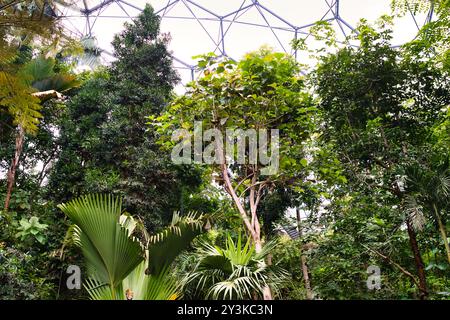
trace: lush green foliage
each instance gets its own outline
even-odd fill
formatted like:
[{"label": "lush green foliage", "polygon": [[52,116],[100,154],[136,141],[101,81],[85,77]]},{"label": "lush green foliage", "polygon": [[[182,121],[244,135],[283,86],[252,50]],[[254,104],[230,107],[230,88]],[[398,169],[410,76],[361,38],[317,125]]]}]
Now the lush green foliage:
[{"label": "lush green foliage", "polygon": [[152,7],[148,7],[133,24],[127,25],[125,31],[117,35],[113,42],[116,59],[109,68],[100,69],[91,75],[86,75],[84,84],[77,93],[69,102],[60,124],[61,130],[58,141],[60,152],[50,179],[52,198],[59,202],[68,200],[88,192],[98,192],[111,193],[122,196],[128,209],[144,219],[146,224],[150,229],[155,230],[169,222],[173,211],[178,210],[190,210],[183,207],[184,197],[200,187],[202,183],[201,172],[193,168],[173,166],[167,153],[161,152],[155,144],[153,132],[147,132],[146,117],[161,112],[171,97],[173,87],[178,80],[176,73],[172,68],[172,60],[167,49],[168,39],[159,34],[159,17],[154,14]]},{"label": "lush green foliage", "polygon": [[[337,43],[331,26],[323,21],[312,28],[311,33],[328,47],[314,52],[318,64],[306,75],[301,74],[302,66],[289,56],[264,47],[237,61],[209,54],[197,57],[200,76],[178,97],[172,92],[178,81],[167,46],[170,37],[160,34],[160,20],[149,6],[113,40],[115,60],[111,65],[76,75],[57,42],[61,40],[58,23],[46,14],[44,21],[34,21],[27,10],[33,1],[21,1],[18,10],[11,10],[19,1],[0,7],[0,54],[0,201],[8,203],[0,214],[0,299],[130,299],[143,300],[194,299],[448,299],[450,290],[450,64],[449,60],[450,0],[435,0],[436,19],[424,26],[417,38],[401,47],[391,47],[391,17],[383,16],[375,27],[363,20],[347,42]],[[169,159],[176,141],[171,141],[173,130],[184,129],[187,135],[194,133],[194,121],[225,136],[227,129],[280,129],[279,167],[273,172],[267,172],[271,165],[230,160],[208,164],[176,164]],[[429,0],[397,0],[392,2],[396,15],[404,15],[408,6],[419,12],[429,9]],[[66,286],[68,265],[80,266],[84,283],[83,290],[69,290]],[[379,289],[368,286],[373,266],[381,271]],[[210,151],[219,161],[225,150],[216,144]],[[292,46],[305,50],[303,40],[297,39]],[[45,7],[43,1],[34,1],[37,10]]]},{"label": "lush green foliage", "polygon": [[81,248],[86,261],[87,273],[89,277],[86,281],[86,287],[92,299],[125,299],[127,291],[133,293],[133,298],[138,300],[161,299],[172,299],[179,296],[178,287],[175,279],[171,278],[167,270],[173,258],[183,250],[195,236],[201,232],[203,226],[202,217],[195,217],[191,215],[184,217],[175,216],[170,227],[156,235],[150,236],[143,230],[144,236],[140,242],[136,234],[138,224],[131,215],[123,214],[120,199],[111,196],[89,195],[58,206],[74,223],[74,227],[69,231],[74,243]]},{"label": "lush green foliage", "polygon": [[244,242],[240,234],[235,242],[228,233],[223,247],[217,245],[213,245],[204,240],[197,243],[195,251],[188,255],[183,256],[183,260],[182,264],[188,266],[187,270],[183,270],[184,276],[184,290],[190,293],[191,297],[213,299],[253,299],[262,297],[261,289],[266,286],[270,286],[272,290],[278,293],[279,287],[284,285],[286,271],[273,265],[268,266],[263,262],[276,246],[276,242],[267,243],[259,254],[255,250],[255,245],[250,242],[250,239]]},{"label": "lush green foliage", "polygon": [[[430,59],[424,59],[420,53],[407,47],[401,50],[392,49],[389,41],[391,37],[389,28],[378,32],[366,24],[361,24],[358,30],[359,48],[348,47],[325,57],[315,73],[314,79],[324,120],[323,139],[344,165],[348,183],[334,194],[347,202],[328,212],[340,217],[335,224],[339,225],[348,219],[343,216],[343,209],[350,210],[350,219],[356,219],[359,210],[368,222],[372,221],[386,231],[382,238],[368,228],[364,220],[359,220],[362,226],[348,234],[355,243],[366,251],[369,246],[373,251],[369,253],[384,257],[378,250],[383,252],[400,249],[400,244],[390,240],[404,235],[398,233],[400,225],[405,221],[418,278],[409,275],[421,291],[421,295],[428,295],[424,265],[415,234],[422,224],[423,216],[412,192],[417,175],[425,175],[431,163],[441,167],[439,177],[431,184],[444,191],[426,190],[427,181],[422,182],[421,196],[433,199],[432,193],[447,199],[448,155],[433,152],[435,140],[430,138],[436,125],[445,121],[446,114],[445,110],[450,102],[448,74]],[[443,242],[447,243],[447,232],[442,220],[449,211],[439,207],[434,215],[429,209],[427,214],[439,224]],[[354,221],[351,225],[353,229],[358,226]],[[333,205],[337,205],[339,201],[333,201]],[[358,237],[354,238],[359,228]]]}]

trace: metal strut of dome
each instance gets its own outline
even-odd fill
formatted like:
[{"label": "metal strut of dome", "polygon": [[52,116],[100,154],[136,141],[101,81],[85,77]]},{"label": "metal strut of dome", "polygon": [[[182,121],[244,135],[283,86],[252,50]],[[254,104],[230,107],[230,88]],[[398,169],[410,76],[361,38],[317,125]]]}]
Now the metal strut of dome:
[{"label": "metal strut of dome", "polygon": [[[288,32],[292,35],[290,40],[310,36],[309,29],[318,21],[328,21],[336,24],[336,29],[341,31],[344,37],[355,30],[354,26],[345,19],[341,13],[342,0],[320,0],[325,2],[325,11],[319,19],[304,24],[297,22],[290,21],[261,1],[255,0],[246,0],[236,1],[237,7],[229,12],[219,14],[214,11],[214,2],[219,0],[208,0],[208,6],[198,0],[166,0],[165,4],[156,8],[154,4],[155,12],[163,19],[175,19],[195,21],[213,43],[214,51],[219,55],[228,56],[227,38],[231,25],[236,24],[264,28],[272,34],[276,43],[287,54],[291,48],[285,39],[280,39],[279,32]],[[114,4],[120,9],[121,14],[109,18],[133,19],[136,15],[129,14],[131,10],[135,13],[144,10],[133,0],[74,0],[69,7],[73,10],[71,15],[64,7],[59,8],[59,16],[63,18],[80,17],[85,17],[85,25],[80,28],[80,26],[73,26],[72,31],[76,33],[81,37],[95,37],[94,27],[99,17],[108,18],[103,11]],[[190,80],[194,80],[196,66],[178,57],[175,52],[173,58],[178,64],[178,69],[190,70]],[[241,21],[240,18],[251,9],[256,10],[260,18],[259,22]],[[433,6],[430,10],[427,14],[425,21],[421,24],[410,9],[410,14],[418,31],[423,24],[433,20]],[[184,16],[170,16],[170,12],[177,5],[183,5],[189,14]],[[218,23],[218,36],[205,25],[208,21]],[[293,48],[290,52],[297,58],[297,50]],[[147,2],[153,5],[152,0]],[[106,54],[112,55],[104,50]],[[293,11],[299,8],[292,8]],[[318,0],[314,0],[316,5]],[[73,13],[78,11],[78,15]]]}]

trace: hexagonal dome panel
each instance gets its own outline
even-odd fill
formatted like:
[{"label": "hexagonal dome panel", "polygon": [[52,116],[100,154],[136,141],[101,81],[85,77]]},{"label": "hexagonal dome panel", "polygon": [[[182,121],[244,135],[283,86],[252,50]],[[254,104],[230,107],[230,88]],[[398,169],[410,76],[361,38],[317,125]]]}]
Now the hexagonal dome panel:
[{"label": "hexagonal dome panel", "polygon": [[[290,44],[293,39],[305,38],[314,47],[313,40],[310,36],[310,28],[318,21],[328,21],[341,41],[352,32],[361,18],[374,21],[382,15],[391,13],[390,0],[221,0],[74,0],[70,6],[59,7],[59,15],[65,17],[64,23],[68,30],[81,37],[94,38],[98,46],[102,51],[104,60],[109,61],[113,60],[111,44],[114,34],[122,30],[124,22],[133,20],[148,2],[162,18],[161,31],[171,35],[170,49],[173,53],[175,67],[178,69],[184,83],[195,77],[195,62],[192,57],[201,53],[214,52],[219,55],[226,55],[237,59],[247,52],[257,49],[263,45],[268,45],[277,50],[293,54],[304,63],[308,58],[293,51]],[[421,27],[432,18],[432,10],[427,14],[416,14],[412,12],[394,20],[394,44],[399,45],[413,39]]]}]

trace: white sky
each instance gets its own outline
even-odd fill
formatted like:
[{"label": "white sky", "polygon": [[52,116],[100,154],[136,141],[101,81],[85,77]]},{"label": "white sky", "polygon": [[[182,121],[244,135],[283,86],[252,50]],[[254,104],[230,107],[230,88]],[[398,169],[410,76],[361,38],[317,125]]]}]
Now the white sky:
[{"label": "white sky", "polygon": [[[156,11],[160,10],[169,3],[175,3],[165,12],[159,12],[163,17],[161,25],[162,32],[170,33],[171,37],[170,49],[175,57],[190,65],[195,65],[192,56],[213,51],[220,55],[222,47],[220,40],[220,23],[218,18],[206,11],[208,10],[221,17],[252,4],[251,0],[128,0],[114,2],[103,10],[93,14],[89,21],[100,48],[113,52],[110,43],[114,35],[123,29],[123,23],[129,21],[140,12],[133,7],[143,8],[146,2],[152,4]],[[225,35],[225,54],[237,59],[247,52],[254,50],[266,44],[279,51],[291,52],[289,43],[295,36],[292,26],[301,27],[315,22],[323,18],[333,18],[333,12],[328,9],[336,0],[260,0],[259,3],[283,19],[283,21],[262,8],[253,7],[224,19],[223,28]],[[372,22],[382,15],[390,13],[390,0],[340,0],[340,16],[353,28],[362,17]],[[427,17],[422,13],[415,21],[411,15],[395,20],[394,44],[402,44],[414,38],[418,30],[416,23],[421,27]],[[68,28],[76,32],[87,33],[87,20],[75,9],[64,12],[69,18],[65,22]],[[334,21],[333,25],[339,35],[344,39],[344,31],[347,35],[351,30],[343,23]],[[189,70],[178,69],[184,83],[190,80],[191,74]],[[85,0],[88,8],[92,8],[105,0]],[[298,56],[300,62],[309,63],[307,56]],[[76,1],[76,6],[84,8],[83,1]],[[301,28],[300,32],[308,33],[309,28]],[[175,66],[183,68],[183,65],[175,61]],[[206,10],[202,9],[195,5],[203,6]],[[268,23],[273,29],[267,28]],[[305,36],[299,33],[299,37]]]},{"label": "white sky", "polygon": [[[193,4],[197,4],[219,16],[223,16],[252,4],[251,0],[123,0],[114,2],[103,10],[95,12],[88,21],[92,27],[92,34],[97,40],[98,47],[112,53],[111,42],[114,35],[123,29],[123,23],[138,15],[139,11],[133,7],[144,8],[145,3],[149,3],[158,11],[169,3],[175,3],[165,12],[159,12],[163,17],[161,25],[161,32],[170,33],[172,39],[169,47],[173,52],[174,57],[190,65],[195,65],[193,56],[213,51],[220,55],[222,46],[220,42],[220,23],[218,18]],[[262,8],[253,7],[224,19],[223,28],[225,35],[225,53],[233,58],[238,59],[247,52],[255,50],[264,45],[268,45],[279,51],[291,52],[289,43],[295,36],[292,26],[299,27],[311,24],[321,19],[333,18],[333,12],[328,9],[336,0],[259,0],[260,4],[276,14],[279,18]],[[340,17],[354,28],[361,17],[373,22],[382,15],[390,13],[390,0],[340,0]],[[74,0],[75,4],[73,8],[63,8],[63,13],[68,16],[64,23],[68,29],[82,36],[88,34],[87,19],[80,14],[80,8],[84,8],[84,1],[88,8],[92,8],[105,0]],[[427,16],[422,14],[414,18],[410,15],[395,20],[394,37],[394,45],[402,44],[414,38],[418,30],[417,25],[421,28]],[[174,61],[184,84],[191,79],[191,71],[183,68],[183,64]],[[350,30],[344,23],[334,21],[333,26],[342,38],[344,32],[348,34]],[[298,56],[299,62],[311,63],[305,56]],[[300,28],[300,32],[308,34],[308,27]],[[112,60],[109,56],[105,55],[105,60]],[[267,28],[268,23],[273,29]]]}]

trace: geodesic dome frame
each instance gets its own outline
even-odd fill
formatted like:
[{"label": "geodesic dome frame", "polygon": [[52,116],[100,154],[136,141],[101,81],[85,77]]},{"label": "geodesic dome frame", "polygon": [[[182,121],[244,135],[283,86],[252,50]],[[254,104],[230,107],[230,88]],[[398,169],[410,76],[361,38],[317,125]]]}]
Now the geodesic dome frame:
[{"label": "geodesic dome frame", "polygon": [[[168,24],[164,31],[172,34],[172,41],[181,42],[173,51],[174,64],[177,69],[185,73],[184,80],[194,80],[196,67],[191,57],[198,54],[210,52],[235,58],[247,51],[254,50],[260,46],[253,44],[261,40],[259,44],[268,43],[280,51],[293,54],[296,58],[300,58],[297,50],[291,48],[290,42],[295,39],[308,39],[312,27],[319,21],[328,21],[340,36],[342,40],[354,31],[358,20],[372,14],[371,7],[375,2],[389,4],[389,0],[242,0],[137,0],[73,0],[69,6],[58,6],[57,14],[64,19],[67,28],[81,38],[104,40],[99,46],[106,60],[113,58],[108,46],[106,34],[110,32],[122,22],[130,21],[143,10],[145,3],[150,3],[161,18],[162,25]],[[410,24],[400,27],[411,34],[402,37],[403,43],[413,39],[421,27],[433,19],[433,5],[428,13],[416,14],[409,8],[409,12],[406,16]],[[101,19],[106,26],[98,28]],[[237,32],[239,41],[232,34]],[[314,12],[309,13],[312,7]],[[117,27],[116,32],[121,30]]]}]

